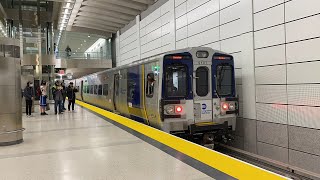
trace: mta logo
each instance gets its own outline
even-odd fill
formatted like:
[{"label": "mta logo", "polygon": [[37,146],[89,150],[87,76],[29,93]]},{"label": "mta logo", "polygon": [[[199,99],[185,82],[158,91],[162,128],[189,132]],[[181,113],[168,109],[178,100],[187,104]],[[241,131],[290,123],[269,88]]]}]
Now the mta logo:
[{"label": "mta logo", "polygon": [[206,104],[202,104],[202,109],[205,110],[207,108]]}]

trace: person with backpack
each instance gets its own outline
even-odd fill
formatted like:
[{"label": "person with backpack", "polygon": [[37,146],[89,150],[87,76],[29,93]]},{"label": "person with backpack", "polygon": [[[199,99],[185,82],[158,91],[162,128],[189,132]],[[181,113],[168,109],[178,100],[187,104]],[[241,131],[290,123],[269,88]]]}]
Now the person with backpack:
[{"label": "person with backpack", "polygon": [[47,101],[47,85],[46,81],[42,80],[40,88],[40,109],[41,115],[49,115],[44,111],[46,111]]},{"label": "person with backpack", "polygon": [[74,111],[74,107],[76,96],[76,94],[74,93],[78,92],[78,89],[74,88],[73,83],[74,82],[70,82],[70,83],[67,89],[67,95],[69,103],[68,104],[68,110],[70,113],[70,106],[72,106],[72,111]]},{"label": "person with backpack", "polygon": [[58,109],[56,108],[60,108],[59,109],[59,114],[62,114],[63,112],[62,104],[63,98],[63,89],[60,82],[58,81],[56,81],[54,87],[53,85],[52,90],[53,98],[55,102],[55,106],[54,111],[55,109],[55,114],[57,114],[58,113]]},{"label": "person with backpack", "polygon": [[29,81],[28,83],[27,81],[27,86],[25,88],[23,92],[24,98],[25,96],[26,106],[26,113],[27,117],[31,117],[32,104],[34,99],[34,96],[33,83]]}]

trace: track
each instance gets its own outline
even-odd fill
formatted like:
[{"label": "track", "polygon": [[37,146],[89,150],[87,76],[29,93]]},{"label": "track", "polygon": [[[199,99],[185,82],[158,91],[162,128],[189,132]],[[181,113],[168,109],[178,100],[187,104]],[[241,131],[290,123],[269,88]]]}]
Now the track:
[{"label": "track", "polygon": [[239,150],[235,148],[222,144],[219,145],[219,146],[215,148],[215,150],[222,153],[241,160],[254,165],[270,171],[290,178],[294,180],[311,180],[313,179],[293,172],[288,169],[287,170],[283,168],[275,166],[270,163],[268,163],[264,160],[259,159],[258,157],[254,157],[246,153],[244,152],[246,151]]}]

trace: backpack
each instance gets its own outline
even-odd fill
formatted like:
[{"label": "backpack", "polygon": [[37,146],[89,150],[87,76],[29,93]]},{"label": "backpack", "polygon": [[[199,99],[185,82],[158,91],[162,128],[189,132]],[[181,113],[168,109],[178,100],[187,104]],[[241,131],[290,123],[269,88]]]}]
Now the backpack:
[{"label": "backpack", "polygon": [[38,87],[36,91],[37,95],[37,96],[41,96],[42,93],[40,87]]}]

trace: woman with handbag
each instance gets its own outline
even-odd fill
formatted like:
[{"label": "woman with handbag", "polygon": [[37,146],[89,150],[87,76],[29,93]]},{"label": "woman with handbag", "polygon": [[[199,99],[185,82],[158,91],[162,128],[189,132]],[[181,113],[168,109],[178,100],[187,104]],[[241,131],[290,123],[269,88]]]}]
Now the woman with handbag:
[{"label": "woman with handbag", "polygon": [[44,111],[46,111],[47,103],[47,85],[46,81],[43,80],[41,83],[40,89],[41,93],[40,100],[40,107],[41,115],[49,115]]}]

